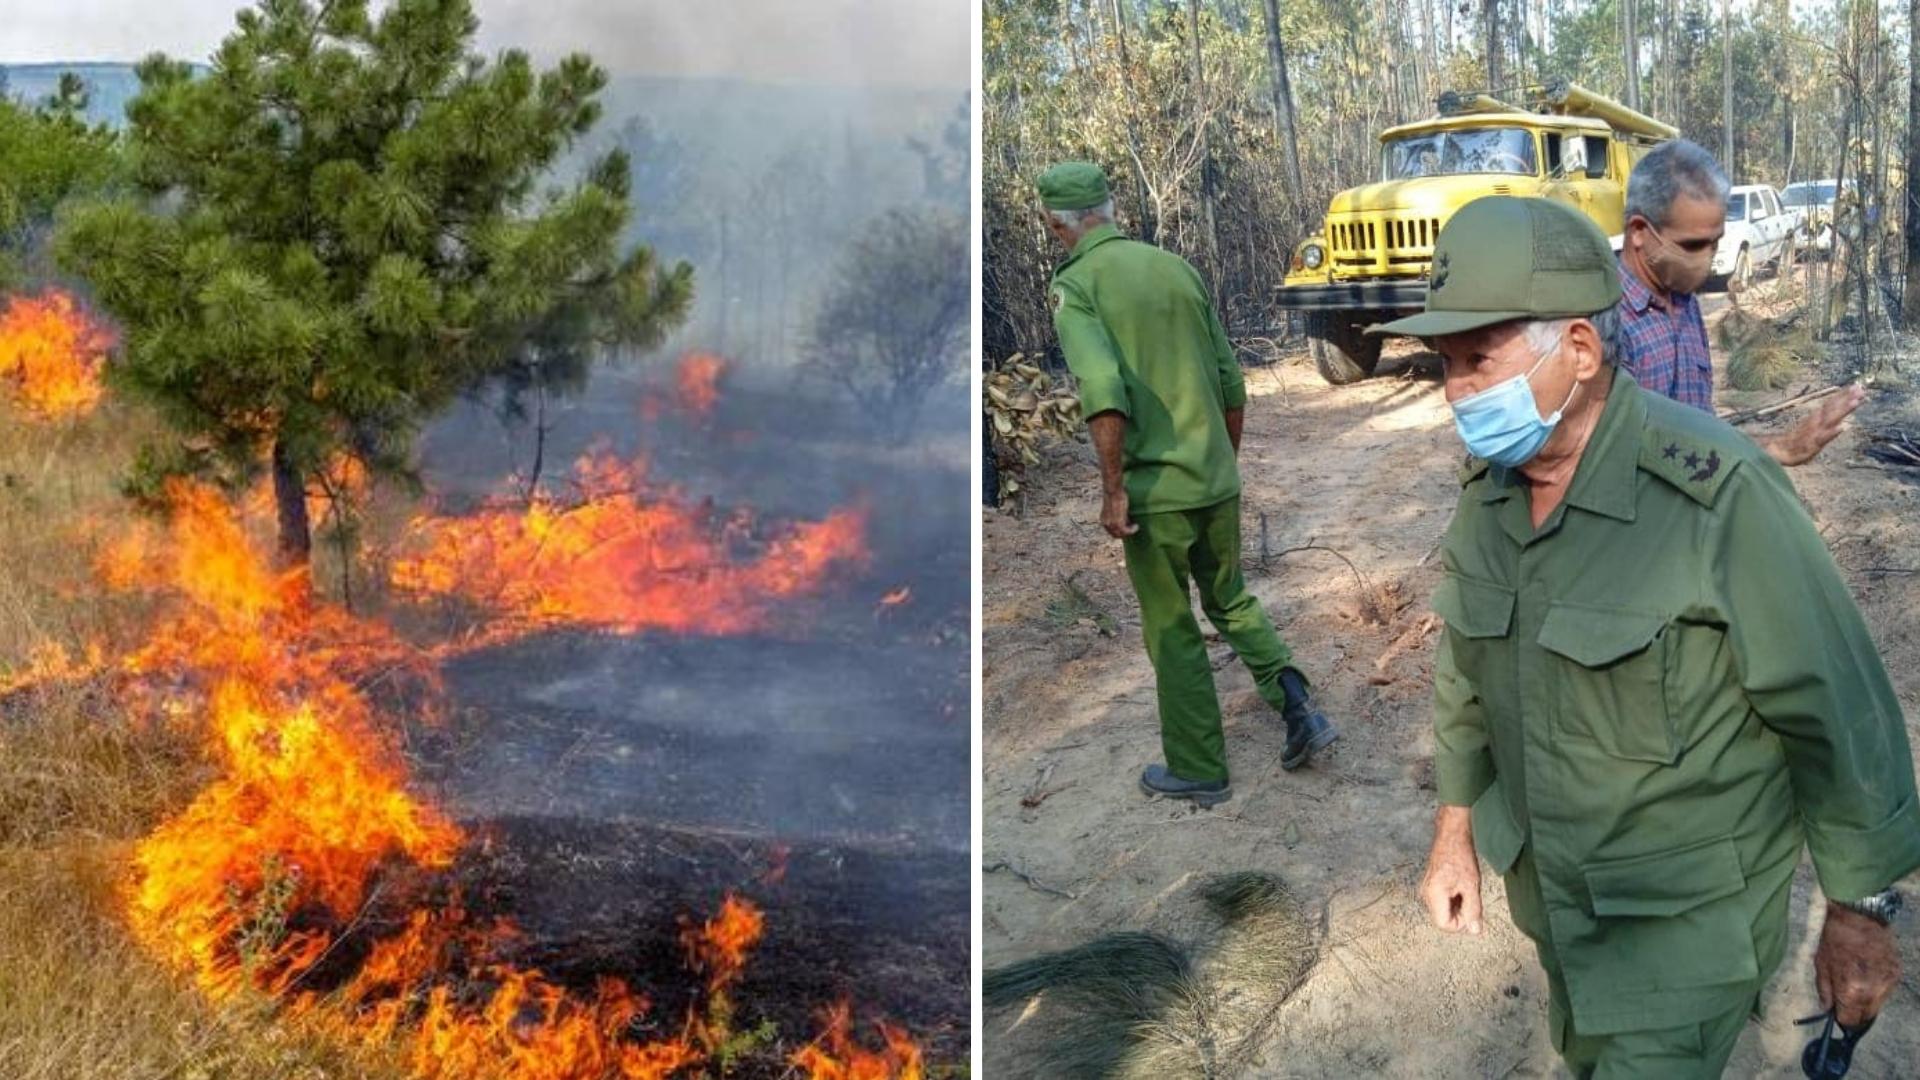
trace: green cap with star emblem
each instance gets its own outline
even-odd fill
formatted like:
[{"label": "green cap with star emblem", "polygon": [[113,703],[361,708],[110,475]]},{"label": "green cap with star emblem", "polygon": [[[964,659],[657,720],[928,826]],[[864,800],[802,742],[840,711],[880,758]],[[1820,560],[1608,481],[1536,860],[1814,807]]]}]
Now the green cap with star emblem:
[{"label": "green cap with star emblem", "polygon": [[1049,210],[1083,210],[1099,206],[1110,198],[1110,189],[1104,173],[1097,165],[1082,161],[1058,163],[1041,174],[1036,183],[1043,205]]},{"label": "green cap with star emblem", "polygon": [[1566,204],[1541,197],[1485,196],[1457,210],[1438,236],[1430,272],[1424,312],[1367,329],[1370,334],[1434,337],[1474,330],[1512,320],[1562,318],[1591,315],[1615,305],[1622,295],[1617,260],[1606,236],[1590,218]]}]

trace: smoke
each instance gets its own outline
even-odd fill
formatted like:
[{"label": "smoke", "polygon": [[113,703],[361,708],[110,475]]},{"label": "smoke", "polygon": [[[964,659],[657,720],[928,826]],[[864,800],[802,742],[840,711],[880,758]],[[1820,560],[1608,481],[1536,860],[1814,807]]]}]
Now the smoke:
[{"label": "smoke", "polygon": [[971,4],[952,0],[822,0],[802,5],[783,0],[717,0],[696,4],[609,4],[599,0],[544,2],[478,0],[477,9],[483,21],[482,44],[491,49],[510,43],[545,59],[583,48],[614,72],[696,78],[731,77],[756,81],[879,88],[890,87],[965,88],[971,79]]},{"label": "smoke", "polygon": [[[970,80],[970,4],[956,0],[821,0],[801,6],[784,0],[716,0],[695,4],[610,4],[600,0],[474,0],[481,25],[479,44],[484,53],[519,47],[548,62],[572,51],[588,51],[613,73],[838,85],[964,88]],[[88,60],[133,61],[154,51],[203,62],[231,30],[240,0],[182,0],[158,5],[116,0],[76,0],[58,5],[8,0],[0,6],[0,23],[7,26],[4,61],[13,63]]]}]

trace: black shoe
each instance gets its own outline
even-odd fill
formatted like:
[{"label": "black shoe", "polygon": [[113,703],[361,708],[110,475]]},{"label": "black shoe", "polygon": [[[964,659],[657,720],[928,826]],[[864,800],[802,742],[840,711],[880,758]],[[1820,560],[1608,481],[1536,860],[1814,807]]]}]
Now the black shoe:
[{"label": "black shoe", "polygon": [[1149,794],[1170,798],[1186,798],[1201,806],[1212,806],[1232,798],[1228,780],[1196,781],[1181,778],[1171,773],[1163,764],[1152,764],[1145,769],[1140,779],[1141,788]]},{"label": "black shoe", "polygon": [[1325,715],[1313,707],[1304,679],[1296,669],[1286,668],[1281,672],[1280,681],[1287,698],[1287,706],[1283,713],[1287,730],[1281,763],[1283,770],[1291,771],[1308,763],[1312,755],[1337,739],[1338,731]]}]

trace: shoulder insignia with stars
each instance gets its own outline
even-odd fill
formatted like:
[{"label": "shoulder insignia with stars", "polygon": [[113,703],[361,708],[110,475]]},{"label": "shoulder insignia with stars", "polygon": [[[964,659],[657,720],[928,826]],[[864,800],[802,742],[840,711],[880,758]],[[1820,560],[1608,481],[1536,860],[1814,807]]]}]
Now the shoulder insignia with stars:
[{"label": "shoulder insignia with stars", "polygon": [[1720,488],[1740,460],[1730,453],[1725,454],[1709,440],[1684,431],[1678,431],[1650,423],[1646,428],[1639,459],[1640,468],[1658,477],[1703,505],[1711,507]]}]

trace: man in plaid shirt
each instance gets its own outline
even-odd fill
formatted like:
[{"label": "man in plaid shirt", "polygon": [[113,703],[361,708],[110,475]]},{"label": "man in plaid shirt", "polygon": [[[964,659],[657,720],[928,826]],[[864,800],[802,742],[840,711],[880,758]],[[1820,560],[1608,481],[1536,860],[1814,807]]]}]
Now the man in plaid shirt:
[{"label": "man in plaid shirt", "polygon": [[[1723,235],[1729,182],[1707,151],[1690,141],[1672,140],[1649,152],[1631,172],[1626,198],[1627,225],[1620,254],[1622,293],[1622,365],[1643,388],[1712,413],[1712,365],[1701,309],[1695,292],[1705,283],[1716,246]],[[1808,462],[1837,435],[1844,421],[1864,400],[1865,389],[1857,384],[1831,398],[1797,426],[1780,435],[1755,439],[1780,464],[1791,466]]]}]

